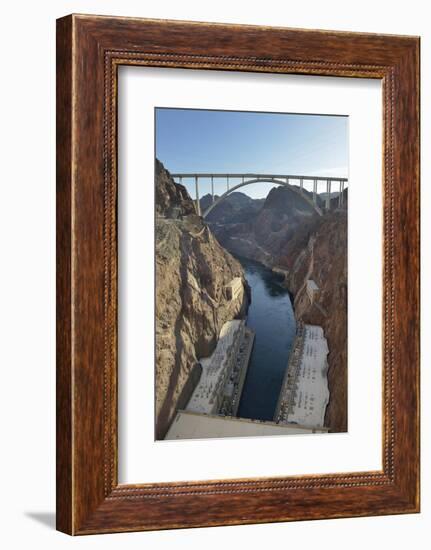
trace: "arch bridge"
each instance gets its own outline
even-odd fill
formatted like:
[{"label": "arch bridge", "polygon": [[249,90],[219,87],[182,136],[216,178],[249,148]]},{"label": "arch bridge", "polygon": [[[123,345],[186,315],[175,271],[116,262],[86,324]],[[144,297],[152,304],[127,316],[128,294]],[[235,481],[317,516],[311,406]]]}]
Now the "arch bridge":
[{"label": "arch bridge", "polygon": [[[329,212],[331,204],[331,188],[332,184],[338,185],[338,207],[342,207],[344,199],[343,192],[348,179],[335,177],[280,174],[231,173],[176,173],[170,175],[181,184],[183,179],[190,178],[194,179],[195,185],[195,205],[197,214],[205,218],[219,204],[235,191],[245,186],[260,182],[265,183],[271,183],[287,187],[299,195],[309,204],[310,204],[319,215],[323,214],[322,210],[319,206],[317,200],[317,190],[318,182],[326,182],[325,210]],[[199,183],[201,179],[211,180],[211,190],[212,202],[208,208],[202,214],[200,204]],[[304,181],[313,181],[313,190],[311,198],[304,190]],[[226,185],[226,191],[216,198],[214,190],[216,185]],[[292,180],[299,181],[299,187],[289,182]],[[240,182],[232,184],[232,179]]]}]

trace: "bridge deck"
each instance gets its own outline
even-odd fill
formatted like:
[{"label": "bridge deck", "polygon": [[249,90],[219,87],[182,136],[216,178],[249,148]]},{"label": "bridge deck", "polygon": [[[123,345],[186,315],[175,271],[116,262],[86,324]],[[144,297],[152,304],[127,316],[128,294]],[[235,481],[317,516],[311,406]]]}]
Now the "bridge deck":
[{"label": "bridge deck", "polygon": [[173,173],[170,175],[174,178],[241,178],[268,179],[282,179],[311,180],[339,182],[347,182],[348,178],[335,177],[331,176],[300,175],[290,174],[275,174],[253,173],[212,173],[209,172],[205,173]]},{"label": "bridge deck", "polygon": [[[204,173],[175,173],[171,174],[172,178],[180,180],[181,183],[184,178],[192,178],[195,182],[195,203],[196,213],[200,216],[202,215],[200,202],[199,185],[199,180],[206,179],[211,179],[211,189],[212,203],[203,214],[204,218],[222,201],[230,194],[234,191],[248,185],[264,182],[290,187],[293,191],[298,192],[296,187],[289,182],[293,180],[299,180],[299,193],[307,202],[311,202],[306,193],[303,192],[304,186],[304,181],[313,181],[313,186],[312,199],[311,204],[318,214],[322,216],[322,212],[318,205],[317,196],[318,182],[326,182],[326,188],[325,207],[328,212],[331,207],[331,184],[339,184],[338,202],[340,207],[343,203],[343,193],[345,185],[348,179],[336,177],[303,175],[248,173]],[[227,191],[215,200],[214,188],[214,179],[219,179],[226,180]],[[239,183],[231,181],[237,179],[243,180]],[[234,183],[232,188],[229,183]]]}]

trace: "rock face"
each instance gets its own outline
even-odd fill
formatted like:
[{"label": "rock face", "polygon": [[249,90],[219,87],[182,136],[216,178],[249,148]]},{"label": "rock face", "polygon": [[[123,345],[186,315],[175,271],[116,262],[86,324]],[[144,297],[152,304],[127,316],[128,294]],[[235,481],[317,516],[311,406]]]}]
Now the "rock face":
[{"label": "rock face", "polygon": [[[241,192],[233,192],[224,200],[211,211],[206,219],[207,222],[219,224],[246,223],[250,221],[258,214],[265,202],[265,199],[253,199]],[[206,194],[200,199],[201,211],[204,212],[212,203],[212,198],[210,194]],[[215,200],[219,198],[216,194]]]},{"label": "rock face", "polygon": [[218,221],[211,226],[220,243],[230,251],[237,255],[255,260],[271,268],[278,265],[278,258],[282,248],[295,234],[297,228],[319,216],[315,210],[291,188],[280,186],[271,190],[264,203],[257,212],[251,215],[241,223],[227,225]]},{"label": "rock face", "polygon": [[169,173],[164,167],[162,163],[156,159],[155,205],[157,218],[178,218],[184,216],[195,214],[195,207],[185,187],[174,182]]},{"label": "rock face", "polygon": [[[211,354],[215,347],[220,329],[225,322],[245,315],[248,303],[244,274],[240,264],[218,243],[208,227],[196,213],[193,202],[183,186],[175,183],[158,160],[156,166],[156,348],[156,439],[163,439],[178,409],[185,406],[200,376],[198,360]],[[225,288],[234,277],[242,277],[245,289],[236,300],[229,300]]]},{"label": "rock face", "polygon": [[[241,223],[233,224],[213,223],[211,226],[221,244],[234,254],[258,261],[284,276],[285,284],[292,294],[296,318],[310,324],[316,324],[323,327],[330,351],[328,358],[328,378],[330,398],[325,417],[325,425],[335,432],[347,431],[347,210],[336,211],[319,216],[310,205],[289,188],[279,187],[271,190],[257,215]],[[307,286],[308,279],[314,281],[318,288],[311,301]],[[338,198],[331,201],[335,210]],[[347,189],[343,202],[347,206]]]}]

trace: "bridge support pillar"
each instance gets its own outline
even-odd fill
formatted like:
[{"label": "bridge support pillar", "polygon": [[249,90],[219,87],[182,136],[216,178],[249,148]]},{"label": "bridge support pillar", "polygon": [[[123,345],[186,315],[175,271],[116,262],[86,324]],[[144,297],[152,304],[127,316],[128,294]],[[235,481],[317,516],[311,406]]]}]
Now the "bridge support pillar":
[{"label": "bridge support pillar", "polygon": [[327,191],[325,205],[327,211],[331,210],[330,209],[330,203],[331,185],[331,181],[329,180],[327,180]]},{"label": "bridge support pillar", "polygon": [[211,189],[212,199],[212,203],[214,203],[214,179],[212,175],[211,178]]},{"label": "bridge support pillar", "polygon": [[317,192],[317,181],[315,178],[313,181],[313,202],[316,206],[317,202],[317,198],[316,200]]},{"label": "bridge support pillar", "polygon": [[303,193],[303,178],[300,178],[300,192]]},{"label": "bridge support pillar", "polygon": [[201,215],[200,202],[199,193],[199,189],[198,178],[199,177],[195,176],[195,188],[196,200],[195,198],[196,211],[199,217]]},{"label": "bridge support pillar", "polygon": [[343,204],[343,200],[344,182],[342,181],[340,181],[339,197],[339,201],[338,202],[340,208]]},{"label": "bridge support pillar", "polygon": [[229,176],[227,176],[227,182],[226,180],[227,187],[227,191],[229,191]]}]

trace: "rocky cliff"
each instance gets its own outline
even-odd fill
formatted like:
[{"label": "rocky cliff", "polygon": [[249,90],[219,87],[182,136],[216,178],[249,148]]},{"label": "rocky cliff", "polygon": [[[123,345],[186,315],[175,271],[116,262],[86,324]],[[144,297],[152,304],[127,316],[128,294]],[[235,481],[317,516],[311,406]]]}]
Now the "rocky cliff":
[{"label": "rocky cliff", "polygon": [[[237,255],[252,259],[272,268],[279,263],[280,250],[295,234],[296,228],[309,223],[318,216],[313,207],[302,198],[294,189],[285,187],[276,187],[271,190],[263,204],[259,205],[259,209],[246,218],[238,216],[241,222],[227,224],[217,219],[211,226],[220,243],[230,251]],[[303,192],[308,195],[307,191]]]},{"label": "rocky cliff", "polygon": [[[246,223],[254,219],[265,203],[265,199],[253,199],[241,192],[236,191],[229,195],[209,213],[206,219],[207,223],[224,224],[231,224]],[[200,201],[201,211],[204,212],[212,203],[212,198],[210,194],[202,196]],[[215,195],[215,201],[220,197]]]},{"label": "rocky cliff", "polygon": [[156,284],[156,412],[156,439],[163,438],[173,419],[177,409],[185,406],[199,378],[198,359],[210,355],[215,347],[219,331],[227,320],[244,316],[247,306],[247,294],[245,290],[236,301],[227,300],[225,288],[234,277],[242,277],[245,285],[244,275],[241,266],[217,241],[206,224],[196,215],[193,202],[183,186],[175,183],[161,163],[156,161],[156,224],[155,228]]},{"label": "rocky cliff", "polygon": [[[290,240],[282,250],[279,260],[279,264],[286,274],[286,284],[293,294],[296,317],[306,323],[319,325],[323,327],[329,345],[328,366],[328,379],[330,398],[325,417],[325,424],[334,432],[347,431],[347,212],[343,211],[330,213],[318,219],[314,223],[297,230],[295,237]],[[318,288],[312,298],[307,290],[307,282],[310,280],[314,281]]]}]

